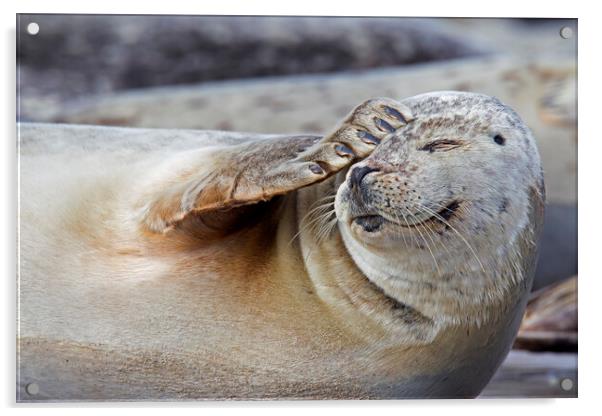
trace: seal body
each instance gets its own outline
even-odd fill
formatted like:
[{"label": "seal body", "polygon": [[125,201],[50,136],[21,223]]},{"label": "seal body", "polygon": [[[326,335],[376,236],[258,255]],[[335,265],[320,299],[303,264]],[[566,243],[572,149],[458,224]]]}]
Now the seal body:
[{"label": "seal body", "polygon": [[[21,124],[21,176],[18,374],[18,400],[96,400],[206,398],[366,398],[474,397],[481,391],[507,352],[520,323],[532,277],[543,206],[543,186],[537,153],[530,134],[514,113],[495,100],[474,94],[438,93],[401,101],[378,99],[359,105],[329,136],[263,136],[232,133]],[[30,396],[24,387],[34,382],[40,386],[38,395]],[[491,168],[491,176],[478,182],[473,175],[483,175]],[[501,179],[500,169],[515,167]]]}]

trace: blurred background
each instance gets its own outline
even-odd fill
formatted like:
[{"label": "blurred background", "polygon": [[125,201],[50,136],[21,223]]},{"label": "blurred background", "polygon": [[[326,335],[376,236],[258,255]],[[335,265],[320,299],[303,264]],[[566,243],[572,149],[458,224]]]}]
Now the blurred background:
[{"label": "blurred background", "polygon": [[[18,121],[89,124],[165,128],[215,129],[267,133],[324,133],[361,101],[378,96],[400,98],[434,90],[465,90],[494,95],[515,109],[534,132],[544,164],[547,197],[546,218],[532,298],[514,348],[482,396],[544,397],[577,395],[577,127],[576,94],[577,20],[571,19],[328,18],[318,17],[151,16],[85,15],[19,15],[17,25]],[[39,32],[33,36],[26,29],[31,22],[39,24]]]}]

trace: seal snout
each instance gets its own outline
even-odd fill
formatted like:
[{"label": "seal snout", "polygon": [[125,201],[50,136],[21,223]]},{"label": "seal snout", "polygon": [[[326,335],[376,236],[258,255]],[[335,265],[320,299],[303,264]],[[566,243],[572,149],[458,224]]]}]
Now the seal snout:
[{"label": "seal snout", "polygon": [[350,202],[350,210],[354,213],[352,222],[358,225],[366,232],[372,233],[379,230],[386,220],[383,217],[374,213],[374,209],[369,202],[369,191],[363,182],[365,177],[369,174],[375,172],[380,172],[381,169],[374,167],[365,165],[355,167],[350,171],[348,179],[348,187],[353,196]]}]

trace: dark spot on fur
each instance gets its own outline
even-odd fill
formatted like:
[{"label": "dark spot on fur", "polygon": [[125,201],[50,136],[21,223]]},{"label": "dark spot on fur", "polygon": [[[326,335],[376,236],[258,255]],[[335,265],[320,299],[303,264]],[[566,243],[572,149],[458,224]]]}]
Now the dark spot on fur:
[{"label": "dark spot on fur", "polygon": [[500,204],[498,209],[499,213],[502,213],[507,212],[507,209],[509,202],[508,198],[503,198]]}]

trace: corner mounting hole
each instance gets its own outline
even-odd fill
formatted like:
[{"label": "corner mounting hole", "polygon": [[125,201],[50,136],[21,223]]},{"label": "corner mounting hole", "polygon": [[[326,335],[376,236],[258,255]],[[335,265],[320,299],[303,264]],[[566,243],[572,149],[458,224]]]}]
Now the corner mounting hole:
[{"label": "corner mounting hole", "polygon": [[571,391],[573,388],[574,383],[573,382],[570,378],[566,378],[562,380],[561,379],[560,387],[565,391]]},{"label": "corner mounting hole", "polygon": [[26,387],[26,392],[30,395],[37,395],[39,392],[39,387],[37,383],[28,383]]},{"label": "corner mounting hole", "polygon": [[27,25],[27,32],[31,35],[37,35],[39,32],[40,28],[38,24],[34,22],[32,22]]},{"label": "corner mounting hole", "polygon": [[570,27],[566,26],[560,29],[560,36],[564,39],[569,39],[573,37],[573,31]]}]

